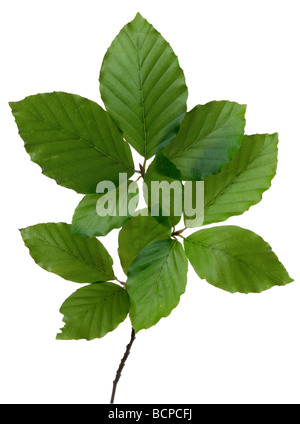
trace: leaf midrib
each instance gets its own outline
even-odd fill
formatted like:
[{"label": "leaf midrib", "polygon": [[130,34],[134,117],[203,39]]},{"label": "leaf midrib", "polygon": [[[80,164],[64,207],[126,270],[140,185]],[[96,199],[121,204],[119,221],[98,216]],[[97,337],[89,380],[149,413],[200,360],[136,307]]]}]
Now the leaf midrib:
[{"label": "leaf midrib", "polygon": [[[244,168],[238,173],[232,176],[233,177],[231,181],[226,185],[223,188],[207,205],[205,205],[204,209],[206,209],[212,205],[212,204],[218,200],[218,198],[222,196],[232,185],[236,183],[236,178],[237,180],[240,176],[241,175],[249,169],[249,166],[259,158],[257,155],[254,159],[247,162],[247,166]],[[226,171],[231,167],[227,165],[226,170]]]},{"label": "leaf midrib", "polygon": [[160,278],[164,268],[165,267],[172,252],[176,244],[176,241],[173,241],[171,248],[166,258],[165,259],[161,269],[155,283],[156,285],[156,293],[157,291],[157,290],[159,283]]},{"label": "leaf midrib", "polygon": [[[99,148],[99,147],[93,144],[89,141],[80,136],[76,133],[67,130],[60,126],[61,127],[58,126],[41,115],[35,113],[31,111],[30,110],[30,114],[36,117],[41,121],[51,125],[52,126],[57,130],[62,131],[67,134],[72,136],[74,140],[74,138],[81,141],[89,146],[89,147],[94,149],[110,159],[114,161],[132,171],[134,171],[134,168],[132,168],[126,164],[115,158]],[[68,140],[71,141],[73,140]]]},{"label": "leaf midrib", "polygon": [[[237,183],[237,179],[244,173],[248,171],[250,166],[256,161],[262,157],[261,154],[265,146],[265,142],[264,141],[264,146],[262,146],[261,151],[260,149],[259,155],[255,156],[253,159],[248,161],[246,167],[242,169],[239,173],[235,174],[230,182],[226,185],[224,187],[208,204],[204,206],[204,209],[206,209],[213,205],[232,185],[233,185]],[[226,167],[226,171],[230,168],[230,164]],[[272,175],[268,175],[265,177],[269,177]],[[274,153],[271,151],[268,154]],[[261,178],[263,177],[258,177]]]},{"label": "leaf midrib", "polygon": [[[174,241],[172,246],[161,267],[161,269],[159,269],[159,274],[156,279],[154,283],[155,287],[156,285],[155,292],[157,294],[159,283],[160,278],[164,268],[165,267],[168,260],[172,251],[176,244],[176,242]],[[145,297],[149,294],[148,293],[147,291],[139,300],[139,302]],[[153,303],[154,298],[153,296],[151,303],[151,308]],[[150,264],[144,271],[149,268],[152,264]]]},{"label": "leaf midrib", "polygon": [[[101,304],[105,303],[109,298],[114,296],[118,294],[122,289],[121,287],[120,290],[116,290],[111,294],[107,296],[102,299],[100,299],[96,302],[92,303],[89,308],[88,308],[80,314],[79,314],[77,318],[72,321],[72,323],[70,323],[64,319],[62,320],[65,322],[66,326],[62,329],[62,333],[60,334],[63,334],[65,328],[68,327],[68,329],[73,329],[77,322],[82,320],[83,323],[82,317],[84,317],[89,313],[93,311],[95,314],[96,309],[101,306]],[[63,311],[62,309],[62,314],[67,315]],[[90,331],[88,340],[89,338],[90,340],[90,335],[91,331]],[[93,316],[92,322],[94,321],[94,317]],[[101,327],[101,322],[100,325]]]},{"label": "leaf midrib", "polygon": [[271,278],[271,276],[268,272],[263,270],[259,268],[256,268],[252,265],[242,260],[240,257],[230,254],[227,252],[219,248],[208,246],[210,245],[205,245],[204,243],[198,242],[190,239],[186,239],[188,242],[202,246],[210,250],[214,251],[214,250],[222,252],[224,255],[230,257],[238,262],[243,263],[241,264],[245,265],[250,268],[254,271],[268,276],[268,278]]},{"label": "leaf midrib", "polygon": [[[201,137],[199,137],[199,135],[203,127],[204,122],[203,124],[202,124],[197,137],[195,141],[186,147],[186,148],[179,151],[174,155],[169,157],[169,159],[173,159],[179,156],[183,153],[192,148],[196,143],[201,142],[206,139],[210,139],[213,134],[220,129],[226,127],[226,122],[228,122],[228,120],[232,118],[232,114],[230,114],[230,116],[226,119],[225,123],[215,127],[209,132]],[[205,119],[205,121],[208,117],[209,115],[208,113]],[[221,111],[220,114],[224,110],[224,106]],[[236,116],[239,112],[238,110],[238,112],[233,115]],[[228,137],[228,136],[229,135],[225,136]]]},{"label": "leaf midrib", "polygon": [[[56,244],[51,244],[49,241],[49,240],[36,236],[34,238],[41,241],[50,246],[58,249],[70,256],[75,258],[79,260],[92,268],[94,268],[108,276],[110,279],[115,278],[114,274],[109,274],[105,271],[97,266],[95,263],[93,264],[82,258],[74,254],[74,253],[72,250],[68,251],[61,247],[60,245]],[[87,249],[89,250],[88,246]]]},{"label": "leaf midrib", "polygon": [[[126,34],[134,47],[137,53],[138,65],[139,83],[139,87],[141,94],[141,106],[142,118],[144,137],[144,157],[146,157],[147,153],[147,134],[146,125],[145,108],[144,87],[144,82],[142,78],[142,65],[140,56],[140,52],[143,46],[143,44],[140,48],[140,46],[137,47],[133,41],[126,27],[124,29]],[[146,38],[147,38],[151,30],[151,26],[150,29],[148,33]]]}]

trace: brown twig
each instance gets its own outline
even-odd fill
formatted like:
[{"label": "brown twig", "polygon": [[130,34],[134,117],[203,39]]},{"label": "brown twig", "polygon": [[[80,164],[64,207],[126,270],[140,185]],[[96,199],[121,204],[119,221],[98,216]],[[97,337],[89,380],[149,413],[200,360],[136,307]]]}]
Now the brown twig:
[{"label": "brown twig", "polygon": [[178,236],[181,235],[182,232],[185,231],[186,227],[182,229],[177,231],[172,231],[174,232],[170,235],[174,236]]},{"label": "brown twig", "polygon": [[125,353],[121,361],[118,369],[116,375],[115,379],[113,382],[113,388],[110,403],[113,404],[117,387],[117,385],[120,379],[122,371],[125,365],[127,359],[130,353],[130,350],[134,341],[136,337],[135,331],[132,327],[131,338],[129,344],[127,345]]},{"label": "brown twig", "polygon": [[145,174],[145,161],[143,165],[141,164],[139,164],[140,172],[142,177],[144,178]]}]

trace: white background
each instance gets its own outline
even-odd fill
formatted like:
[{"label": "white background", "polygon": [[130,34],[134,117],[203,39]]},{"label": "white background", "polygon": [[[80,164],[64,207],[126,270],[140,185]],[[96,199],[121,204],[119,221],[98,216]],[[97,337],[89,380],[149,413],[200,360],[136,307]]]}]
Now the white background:
[{"label": "white background", "polygon": [[[92,341],[56,341],[55,336],[62,324],[59,306],[79,285],[62,279],[39,268],[30,257],[17,229],[41,222],[69,222],[81,196],[64,188],[42,175],[39,167],[31,162],[25,151],[7,103],[38,92],[65,91],[78,94],[101,103],[98,86],[98,74],[105,51],[120,29],[140,11],[164,36],[172,45],[185,72],[189,92],[188,109],[212,100],[233,100],[248,105],[246,130],[247,134],[280,132],[278,172],[269,191],[264,194],[262,202],[240,217],[234,217],[225,222],[253,230],[269,242],[296,282],[284,287],[276,287],[259,295],[230,295],[200,280],[193,270],[189,270],[187,290],[176,309],[153,328],[139,333],[118,388],[116,403],[300,403],[300,306],[299,255],[299,97],[299,44],[300,38],[299,1],[234,0],[187,1],[163,0],[55,1],[1,1],[0,12],[1,50],[0,106],[1,138],[1,232],[0,367],[0,403],[108,403],[115,372],[130,336],[130,321],[126,321],[103,339]],[[123,276],[116,253],[118,232],[114,230],[104,243],[114,259],[117,275]]]}]

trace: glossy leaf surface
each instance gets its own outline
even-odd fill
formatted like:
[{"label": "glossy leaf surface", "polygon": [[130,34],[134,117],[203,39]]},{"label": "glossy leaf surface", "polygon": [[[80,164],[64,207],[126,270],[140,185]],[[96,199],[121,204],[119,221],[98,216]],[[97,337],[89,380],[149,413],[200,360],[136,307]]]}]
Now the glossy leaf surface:
[{"label": "glossy leaf surface", "polygon": [[103,101],[108,111],[124,133],[125,138],[142,156],[149,158],[166,146],[176,135],[186,111],[187,89],[183,72],[179,66],[178,60],[170,46],[157,30],[138,13],[134,20],[125,26],[112,43],[104,58],[100,74],[100,90]]},{"label": "glossy leaf surface", "polygon": [[122,185],[113,190],[114,191],[111,203],[109,198],[107,202],[110,205],[105,205],[105,209],[107,210],[107,215],[101,217],[98,212],[98,204],[107,196],[103,194],[90,194],[85,196],[78,205],[75,211],[72,222],[72,234],[87,237],[104,236],[108,234],[112,229],[116,229],[121,227],[132,217],[131,213],[135,210],[129,211],[130,202],[135,196],[139,196],[134,192],[128,192],[128,186],[133,182],[129,181],[127,187]]},{"label": "glossy leaf surface", "polygon": [[122,134],[108,114],[97,103],[76,95],[59,92],[32,95],[21,101],[9,103],[19,129],[19,134],[25,142],[25,147],[33,162],[39,164],[44,175],[54,179],[62,186],[73,189],[80,193],[96,193],[97,184],[103,180],[109,180],[117,184],[119,177],[119,173],[127,173],[128,178],[135,172],[130,147],[122,140]]},{"label": "glossy leaf surface", "polygon": [[223,221],[232,216],[241,214],[257,203],[262,199],[262,195],[271,185],[271,181],[276,173],[278,148],[277,150],[278,138],[278,134],[266,135],[258,135],[244,136],[241,147],[236,153],[232,161],[222,169],[220,173],[204,179],[204,196],[205,200],[204,211],[204,225],[213,223]]},{"label": "glossy leaf surface", "polygon": [[169,315],[174,308],[178,305],[181,295],[185,290],[187,279],[188,262],[181,244],[177,241],[168,239],[155,242],[147,246],[134,261],[129,268],[126,288],[129,295],[131,304],[130,315],[133,327],[137,331],[148,328],[156,324],[161,318]]},{"label": "glossy leaf surface", "polygon": [[[144,195],[152,216],[165,216],[169,217],[171,225],[175,226],[180,221],[183,209],[183,190],[181,173],[177,169],[174,164],[169,161],[162,153],[158,153],[148,168],[144,178]],[[155,196],[155,192],[157,191],[156,199]]]},{"label": "glossy leaf surface", "polygon": [[258,293],[271,288],[276,285],[280,286],[285,285],[293,281],[269,245],[258,235],[248,230],[234,226],[220,226],[199,231],[186,238],[184,242],[185,250],[188,258],[199,277],[205,279],[211,284],[217,287],[230,292],[250,293],[251,292]]},{"label": "glossy leaf surface", "polygon": [[63,320],[66,325],[61,329],[61,333],[57,334],[57,339],[62,340],[83,339],[90,340],[103,337],[109,332],[114,330],[121,322],[123,322],[128,314],[130,305],[128,296],[125,290],[116,284],[108,282],[100,282],[82,287],[70,296],[62,305],[60,311],[64,316]]},{"label": "glossy leaf surface", "polygon": [[148,245],[159,240],[168,239],[171,235],[171,228],[168,226],[160,223],[151,216],[143,216],[139,215],[134,217],[124,225],[119,234],[119,246],[118,251],[122,267],[126,275],[130,265],[143,249]]},{"label": "glossy leaf surface", "polygon": [[31,255],[37,264],[47,271],[52,272],[68,280],[80,283],[86,283],[100,281],[106,281],[115,278],[112,267],[113,261],[104,246],[96,239],[88,239],[71,235],[71,225],[63,223],[48,223],[46,224],[38,224],[21,230],[21,234],[26,246],[28,247]]},{"label": "glossy leaf surface", "polygon": [[163,151],[164,155],[172,161],[180,171],[184,180],[201,180],[208,176],[218,173],[224,165],[230,161],[234,153],[240,146],[244,133],[246,106],[234,102],[224,101],[214,101],[203,105],[199,105],[186,114],[177,137]]}]

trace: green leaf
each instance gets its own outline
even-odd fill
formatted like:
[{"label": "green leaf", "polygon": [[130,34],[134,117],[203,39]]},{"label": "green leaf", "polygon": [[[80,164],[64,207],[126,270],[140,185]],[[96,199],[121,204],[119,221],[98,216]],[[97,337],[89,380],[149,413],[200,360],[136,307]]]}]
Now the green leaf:
[{"label": "green leaf", "polygon": [[234,156],[233,160],[227,165],[222,170],[219,174],[209,177],[204,180],[205,203],[204,210],[204,225],[223,221],[232,216],[241,214],[257,203],[262,199],[262,195],[271,185],[271,181],[276,174],[277,160],[277,154],[278,134],[266,135],[258,135],[244,136],[241,147]]},{"label": "green leaf", "polygon": [[109,48],[104,58],[100,74],[100,87],[102,99],[108,111],[124,133],[125,139],[143,156],[147,158],[151,157],[164,147],[168,145],[177,133],[186,111],[187,89],[183,72],[179,66],[178,60],[169,44],[165,40],[141,15],[137,14],[134,20],[128,24],[122,29]]},{"label": "green leaf", "polygon": [[279,261],[269,244],[256,234],[248,230],[233,226],[220,226],[199,231],[191,235],[185,239],[184,244],[187,256],[199,277],[207,280],[207,282],[221,289],[231,292],[249,293],[251,292],[258,293],[271,288],[276,285],[280,286],[285,285],[293,281],[289,276],[283,265]]},{"label": "green leaf", "polygon": [[[104,236],[108,234],[112,229],[116,229],[121,227],[131,218],[135,208],[130,209],[131,200],[139,196],[135,191],[128,192],[128,187],[137,188],[137,184],[127,180],[126,185],[127,187],[123,184],[110,192],[105,194],[88,194],[82,199],[75,211],[72,222],[72,234],[87,237]],[[108,206],[104,205],[107,210],[107,215],[103,216],[99,216],[98,209],[99,201],[104,199],[107,199]]]},{"label": "green leaf", "polygon": [[130,265],[143,249],[148,245],[159,240],[168,239],[171,235],[171,228],[160,223],[151,216],[145,216],[139,215],[134,217],[124,225],[119,234],[119,246],[118,251],[122,267],[126,275]]},{"label": "green leaf", "polygon": [[65,187],[73,189],[80,193],[95,193],[97,185],[101,180],[109,180],[117,184],[120,173],[127,173],[128,179],[134,172],[133,162],[129,146],[123,141],[121,132],[105,110],[94,102],[76,95],[59,92],[44,94],[39,94],[27,97],[23,101],[9,103],[19,129],[19,134],[25,142],[25,147],[33,162],[41,166],[43,174],[56,180],[57,183]]},{"label": "green leaf", "polygon": [[237,103],[226,101],[215,101],[202,105],[198,105],[194,109],[187,113],[183,121],[178,134],[171,144],[163,150],[164,155],[172,161],[181,172],[184,180],[200,180],[208,176],[218,173],[224,165],[230,161],[234,153],[239,147],[244,134],[245,116],[246,106]]},{"label": "green leaf", "polygon": [[186,287],[188,263],[183,249],[181,245],[178,241],[169,239],[155,242],[146,247],[133,262],[128,271],[128,279],[126,283],[126,288],[129,295],[131,304],[130,315],[133,327],[136,332],[142,329],[149,328],[154,325],[163,317],[167,317],[178,304],[181,296],[184,292]]},{"label": "green leaf", "polygon": [[[160,152],[151,163],[144,177],[144,193],[145,199],[151,211],[151,215],[155,217],[160,216],[168,216],[170,220],[171,225],[174,226],[180,221],[183,209],[183,190],[181,172]],[[157,199],[152,196],[151,183],[158,185],[157,186]],[[175,205],[177,205],[178,211]]]},{"label": "green leaf", "polygon": [[124,321],[129,311],[130,304],[128,296],[124,288],[112,283],[98,282],[81,288],[71,295],[62,305],[60,311],[64,316],[63,320],[66,324],[62,329],[61,333],[57,334],[57,339],[63,340],[82,339],[90,340],[103,337],[109,332],[113,331],[120,323]]},{"label": "green leaf", "polygon": [[184,186],[184,222],[186,228],[190,228],[201,227],[204,221],[204,181],[187,181]]},{"label": "green leaf", "polygon": [[26,246],[29,248],[31,256],[39,266],[48,271],[56,274],[68,280],[80,283],[85,283],[115,279],[112,267],[112,259],[102,244],[96,239],[88,239],[71,235],[71,225],[63,223],[47,223],[32,226],[21,230],[21,234]]}]

